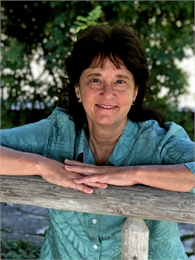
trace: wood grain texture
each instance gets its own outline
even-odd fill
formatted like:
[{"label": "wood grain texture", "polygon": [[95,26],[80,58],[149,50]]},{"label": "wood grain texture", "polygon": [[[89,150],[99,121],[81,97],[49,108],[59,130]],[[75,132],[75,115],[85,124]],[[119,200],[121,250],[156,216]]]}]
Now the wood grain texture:
[{"label": "wood grain texture", "polygon": [[189,223],[195,223],[195,205],[194,194],[177,192],[162,190],[141,185],[137,185],[130,187],[126,187],[110,186],[106,189],[94,189],[94,193],[89,195],[79,191],[54,185],[47,182],[38,176],[1,176],[1,191],[0,196],[1,202],[5,202],[19,204],[33,205],[61,210],[84,212],[99,214],[123,216],[144,219],[150,219]]},{"label": "wood grain texture", "polygon": [[145,223],[142,219],[134,218],[127,218],[123,225],[122,229],[121,260],[148,260],[148,256],[149,236],[149,232],[148,228]]}]

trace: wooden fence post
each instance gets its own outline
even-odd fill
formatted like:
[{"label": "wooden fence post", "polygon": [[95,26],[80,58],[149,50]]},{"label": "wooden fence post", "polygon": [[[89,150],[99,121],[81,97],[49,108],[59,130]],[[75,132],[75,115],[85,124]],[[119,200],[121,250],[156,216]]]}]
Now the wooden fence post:
[{"label": "wooden fence post", "polygon": [[149,232],[149,231],[143,219],[135,218],[127,218],[123,225],[122,230],[122,241],[121,256],[121,260],[148,260]]}]

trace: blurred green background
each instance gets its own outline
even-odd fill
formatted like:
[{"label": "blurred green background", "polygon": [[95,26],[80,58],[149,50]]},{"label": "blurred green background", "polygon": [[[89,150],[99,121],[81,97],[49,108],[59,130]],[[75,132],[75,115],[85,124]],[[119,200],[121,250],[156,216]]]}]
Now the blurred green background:
[{"label": "blurred green background", "polygon": [[[193,112],[188,108],[178,111],[178,97],[187,92],[187,74],[177,67],[175,60],[181,61],[186,55],[184,50],[194,49],[194,26],[193,1],[28,1],[1,1],[1,7],[2,38],[1,45],[2,60],[1,65],[2,80],[1,89],[1,102],[2,128],[9,128],[37,121],[48,116],[57,104],[58,93],[61,86],[60,76],[64,75],[65,59],[70,53],[77,36],[79,30],[97,22],[103,22],[114,25],[120,22],[124,22],[133,27],[140,39],[142,47],[147,51],[151,72],[151,81],[152,93],[146,97],[146,105],[164,114],[166,121],[173,121],[183,126],[188,133],[192,140],[194,140],[194,123]],[[166,89],[166,95],[162,96],[162,89]]]}]

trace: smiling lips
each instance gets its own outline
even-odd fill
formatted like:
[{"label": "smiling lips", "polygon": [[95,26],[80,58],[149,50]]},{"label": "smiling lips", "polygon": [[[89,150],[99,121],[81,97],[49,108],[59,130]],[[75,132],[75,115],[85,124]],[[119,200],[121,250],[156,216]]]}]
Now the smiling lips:
[{"label": "smiling lips", "polygon": [[118,106],[106,105],[102,105],[96,104],[96,106],[100,107],[98,108],[107,109],[113,109],[117,107]]}]

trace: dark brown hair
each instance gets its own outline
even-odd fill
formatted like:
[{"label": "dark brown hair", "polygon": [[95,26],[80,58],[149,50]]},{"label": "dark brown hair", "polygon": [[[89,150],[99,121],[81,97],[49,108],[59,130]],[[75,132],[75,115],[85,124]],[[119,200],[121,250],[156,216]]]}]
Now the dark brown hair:
[{"label": "dark brown hair", "polygon": [[75,84],[78,84],[82,72],[86,69],[90,67],[102,66],[104,60],[107,56],[117,68],[120,68],[120,60],[122,60],[127,69],[134,75],[135,84],[138,88],[138,94],[135,103],[131,108],[127,116],[131,121],[138,122],[154,119],[163,127],[164,119],[162,115],[157,112],[145,108],[143,103],[146,93],[149,89],[148,84],[150,75],[149,74],[147,58],[143,49],[141,48],[140,43],[136,34],[132,28],[124,24],[119,25],[114,27],[113,28],[107,25],[102,25],[90,26],[81,32],[76,43],[75,43],[71,54],[66,61],[66,69],[67,79],[63,79],[63,87],[59,96],[59,106],[65,108],[69,113],[77,128],[81,128],[86,121],[86,114],[81,103],[78,103],[74,88]]}]

